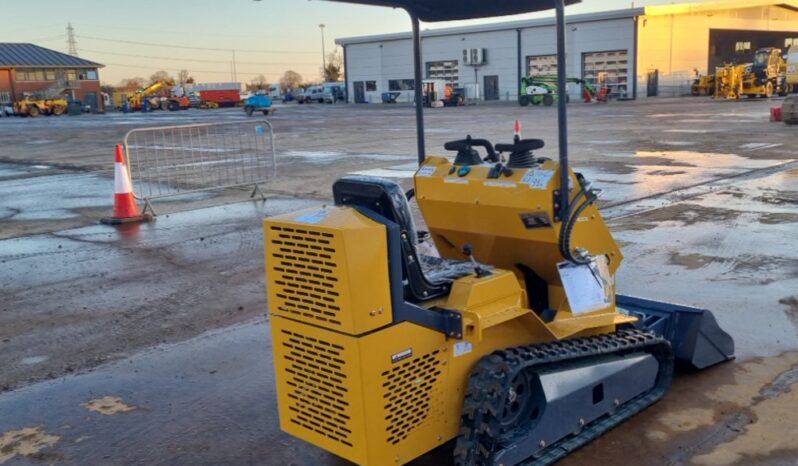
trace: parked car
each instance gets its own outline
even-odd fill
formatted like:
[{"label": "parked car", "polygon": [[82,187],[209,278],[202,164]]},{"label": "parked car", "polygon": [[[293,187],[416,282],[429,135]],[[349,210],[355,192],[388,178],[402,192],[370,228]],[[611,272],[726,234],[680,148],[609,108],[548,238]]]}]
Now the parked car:
[{"label": "parked car", "polygon": [[333,83],[326,83],[323,85],[322,100],[320,100],[324,103],[328,103],[332,104],[338,101],[346,101],[345,84],[341,82],[335,82]]},{"label": "parked car", "polygon": [[323,103],[324,99],[323,95],[324,91],[323,86],[309,86],[305,91],[300,98],[297,99],[298,103],[312,103],[316,102],[319,103]]}]

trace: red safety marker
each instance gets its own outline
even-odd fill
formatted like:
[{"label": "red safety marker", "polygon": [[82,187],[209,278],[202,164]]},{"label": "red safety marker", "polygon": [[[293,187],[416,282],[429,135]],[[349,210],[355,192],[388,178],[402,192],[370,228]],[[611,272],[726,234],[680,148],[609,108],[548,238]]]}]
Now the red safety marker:
[{"label": "red safety marker", "polygon": [[137,205],[133,192],[129,173],[126,163],[123,149],[121,144],[116,145],[115,162],[115,174],[114,185],[115,189],[114,200],[114,209],[112,217],[101,219],[101,222],[107,224],[117,224],[150,220],[150,215],[142,214]]},{"label": "red safety marker", "polygon": [[514,130],[514,140],[516,141],[520,141],[521,139],[521,125],[520,120],[516,119],[515,121]]}]

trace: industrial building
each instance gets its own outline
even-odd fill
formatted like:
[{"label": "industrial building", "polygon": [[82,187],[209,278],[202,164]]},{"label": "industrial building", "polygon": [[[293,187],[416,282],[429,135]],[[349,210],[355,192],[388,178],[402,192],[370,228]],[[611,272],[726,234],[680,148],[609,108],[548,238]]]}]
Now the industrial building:
[{"label": "industrial building", "polygon": [[71,100],[78,100],[94,110],[102,110],[101,90],[98,69],[105,65],[28,43],[0,43],[0,104],[8,104],[23,97],[27,94],[49,98],[66,95]]},{"label": "industrial building", "polygon": [[[742,63],[753,61],[754,52],[761,47],[788,47],[798,43],[798,2],[791,0],[732,0],[715,2],[673,4],[567,16],[567,69],[569,77],[581,78],[592,84],[601,80],[617,98],[638,98],[689,94],[691,81],[699,74],[714,73],[715,67],[729,62]],[[425,79],[440,79],[459,87],[478,87],[479,97],[485,100],[517,100],[521,76],[553,74],[556,68],[554,18],[536,19],[427,30],[422,33],[422,59],[426,72]],[[381,92],[400,91],[399,101],[413,101],[412,48],[410,32],[336,39],[336,43],[343,47],[349,100],[356,103],[381,102]],[[576,84],[568,86],[571,94],[578,95],[580,91]]]}]

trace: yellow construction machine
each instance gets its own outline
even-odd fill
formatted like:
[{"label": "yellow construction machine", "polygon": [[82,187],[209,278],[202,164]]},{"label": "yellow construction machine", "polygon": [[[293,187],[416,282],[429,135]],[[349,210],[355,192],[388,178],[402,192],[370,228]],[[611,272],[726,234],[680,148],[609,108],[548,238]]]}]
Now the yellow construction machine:
[{"label": "yellow construction machine", "polygon": [[22,99],[13,103],[13,107],[15,115],[23,116],[36,117],[40,115],[50,115],[59,116],[65,113],[69,102],[63,98],[44,99],[30,96],[27,96]]},{"label": "yellow construction machine", "polygon": [[[146,87],[137,91],[128,98],[129,110],[141,110],[145,109],[150,110],[175,110],[188,109],[190,105],[190,101],[188,97],[182,93],[180,96],[170,94],[167,98],[156,94],[170,84],[163,80],[157,80]],[[145,101],[147,105],[144,105]]]},{"label": "yellow construction machine", "polygon": [[787,80],[787,64],[784,58],[782,50],[774,47],[769,47],[756,50],[754,62],[745,64],[729,64],[716,68],[715,79],[715,98],[738,99],[744,95],[750,98],[759,97],[769,98],[776,94],[780,96],[786,96],[790,89]]},{"label": "yellow construction machine", "polygon": [[[332,185],[334,203],[264,220],[266,271],[281,429],[359,465],[382,466],[405,464],[442,445],[452,446],[455,466],[550,464],[660,399],[670,387],[675,362],[700,369],[733,358],[734,344],[709,311],[616,294],[615,274],[624,258],[595,204],[598,192],[587,179],[569,168],[567,141],[564,8],[576,0],[464,2],[460,0],[336,0],[406,9],[412,18],[419,164],[412,191],[404,192],[395,182],[375,177],[347,176]],[[504,145],[469,137],[445,143],[454,158],[425,155],[419,21],[447,21],[539,11],[556,7],[558,47],[559,159],[554,160],[536,155],[544,141],[517,136]],[[428,232],[419,232],[408,200],[415,197]]]},{"label": "yellow construction machine", "polygon": [[691,86],[691,95],[696,96],[710,96],[714,94],[715,90],[715,75],[699,75],[693,82]]}]

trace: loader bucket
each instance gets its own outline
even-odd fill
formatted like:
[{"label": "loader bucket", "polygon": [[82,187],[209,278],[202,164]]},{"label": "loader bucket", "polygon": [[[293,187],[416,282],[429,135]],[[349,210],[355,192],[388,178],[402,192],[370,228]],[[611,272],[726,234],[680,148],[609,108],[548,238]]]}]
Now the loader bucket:
[{"label": "loader bucket", "polygon": [[720,328],[713,314],[708,310],[622,295],[616,295],[617,306],[640,319],[635,325],[637,328],[650,330],[670,341],[677,361],[681,365],[700,370],[734,358],[734,342],[731,336]]}]

